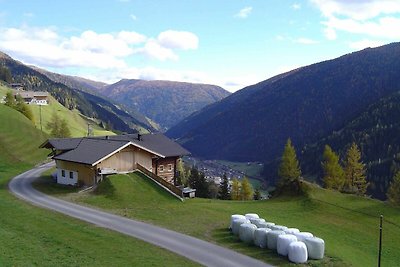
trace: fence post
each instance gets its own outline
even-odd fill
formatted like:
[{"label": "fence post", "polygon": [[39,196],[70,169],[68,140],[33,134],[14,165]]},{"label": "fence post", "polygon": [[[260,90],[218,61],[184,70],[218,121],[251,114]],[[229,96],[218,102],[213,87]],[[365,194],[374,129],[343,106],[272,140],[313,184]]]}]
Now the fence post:
[{"label": "fence post", "polygon": [[379,236],[379,246],[378,263],[378,267],[382,266],[381,265],[381,258],[382,242],[382,227],[383,215],[380,215],[380,219]]}]

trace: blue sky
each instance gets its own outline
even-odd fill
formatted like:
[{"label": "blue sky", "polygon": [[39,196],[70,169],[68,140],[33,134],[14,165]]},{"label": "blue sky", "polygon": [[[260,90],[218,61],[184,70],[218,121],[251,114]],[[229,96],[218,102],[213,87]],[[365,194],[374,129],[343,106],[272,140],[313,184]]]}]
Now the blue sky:
[{"label": "blue sky", "polygon": [[329,59],[368,47],[374,47],[400,40],[400,0],[260,0],[256,1],[234,0],[189,0],[173,1],[163,0],[153,1],[149,0],[45,1],[0,0],[0,50],[21,61],[60,73],[75,75],[111,83],[123,79],[160,79],[217,84],[232,92],[291,69]]}]

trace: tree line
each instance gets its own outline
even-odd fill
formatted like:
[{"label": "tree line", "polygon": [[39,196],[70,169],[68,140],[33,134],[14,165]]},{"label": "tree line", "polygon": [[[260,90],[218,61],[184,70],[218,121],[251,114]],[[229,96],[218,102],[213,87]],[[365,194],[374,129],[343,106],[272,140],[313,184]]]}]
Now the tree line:
[{"label": "tree line", "polygon": [[[353,142],[347,150],[346,154],[343,160],[340,160],[339,156],[332,149],[329,145],[325,145],[321,167],[323,171],[323,182],[325,188],[339,191],[344,193],[348,193],[360,195],[365,195],[369,184],[366,178],[367,176],[367,172],[365,164],[361,160],[361,153],[356,143]],[[278,183],[278,191],[287,190],[300,190],[299,186],[299,182],[301,178],[301,171],[299,161],[297,160],[296,151],[289,138],[285,145],[278,171],[279,180]],[[396,204],[400,204],[400,170],[394,177],[390,185],[387,195],[389,201]]]},{"label": "tree line", "polygon": [[191,188],[196,189],[196,196],[204,198],[216,198],[224,200],[256,200],[261,199],[261,194],[259,189],[254,190],[247,176],[240,180],[236,178],[232,179],[231,185],[226,174],[223,174],[221,183],[218,185],[213,181],[207,181],[204,173],[199,171],[195,166],[186,169],[182,161],[178,161],[177,168],[177,174],[176,185],[181,186],[179,185],[188,186]]}]

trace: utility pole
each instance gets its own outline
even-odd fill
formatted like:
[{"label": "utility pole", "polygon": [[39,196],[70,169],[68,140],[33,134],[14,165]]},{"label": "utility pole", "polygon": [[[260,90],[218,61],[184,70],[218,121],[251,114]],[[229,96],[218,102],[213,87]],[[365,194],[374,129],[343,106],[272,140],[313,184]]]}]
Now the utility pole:
[{"label": "utility pole", "polygon": [[87,136],[89,136],[87,137],[92,136],[92,132],[91,125],[90,123],[86,124],[88,125],[87,132]]},{"label": "utility pole", "polygon": [[41,131],[43,131],[42,128],[42,106],[40,103],[39,107],[40,113],[40,127]]},{"label": "utility pole", "polygon": [[378,267],[382,266],[381,265],[381,258],[382,242],[382,227],[383,215],[380,215],[380,223],[379,232],[380,230],[379,237],[379,246],[378,263]]}]

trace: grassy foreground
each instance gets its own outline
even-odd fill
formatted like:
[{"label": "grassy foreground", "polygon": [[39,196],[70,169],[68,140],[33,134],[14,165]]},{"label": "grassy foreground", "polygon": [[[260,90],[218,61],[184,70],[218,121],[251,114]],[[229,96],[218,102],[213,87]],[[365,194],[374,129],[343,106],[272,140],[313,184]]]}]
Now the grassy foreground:
[{"label": "grassy foreground", "polygon": [[303,231],[309,231],[324,239],[326,243],[326,259],[322,261],[309,261],[311,266],[376,266],[377,260],[379,214],[385,215],[382,266],[396,266],[400,260],[400,251],[397,247],[400,243],[400,210],[389,206],[382,202],[334,192],[310,186],[308,197],[285,197],[263,201],[247,201],[241,202],[201,199],[197,198],[188,200],[182,203],[171,197],[166,193],[153,185],[149,180],[139,173],[127,175],[115,175],[104,181],[98,188],[96,192],[83,194],[69,193],[67,188],[56,188],[42,183],[37,186],[47,193],[83,204],[99,207],[121,215],[130,217],[162,226],[225,246],[254,257],[276,265],[289,265],[287,260],[278,256],[273,252],[244,245],[231,236],[226,229],[231,214],[257,213],[264,218],[275,223],[298,228]]},{"label": "grassy foreground", "polygon": [[25,117],[12,109],[0,104],[0,165],[0,266],[198,266],[190,261],[165,250],[136,239],[85,223],[54,212],[34,207],[16,198],[9,193],[7,185],[10,178],[32,167],[39,161],[45,159],[47,151],[36,149],[45,138],[41,132],[35,129]]}]

